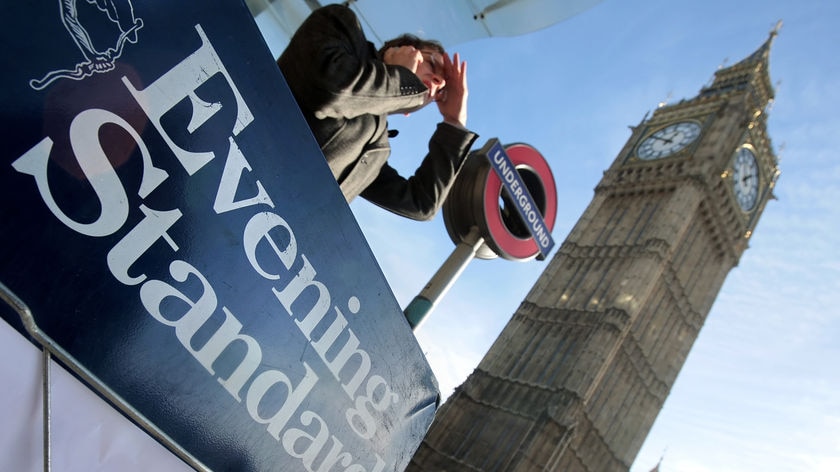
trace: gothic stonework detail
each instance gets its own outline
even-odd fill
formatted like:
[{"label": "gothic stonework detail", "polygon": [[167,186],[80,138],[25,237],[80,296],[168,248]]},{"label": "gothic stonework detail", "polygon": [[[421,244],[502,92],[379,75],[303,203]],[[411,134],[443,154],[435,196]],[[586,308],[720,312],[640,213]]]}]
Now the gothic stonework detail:
[{"label": "gothic stonework detail", "polygon": [[667,397],[729,271],[736,266],[779,177],[778,161],[767,133],[767,109],[774,95],[767,64],[775,30],[761,47],[744,60],[716,72],[714,80],[693,98],[660,108],[632,129],[631,136],[596,188],[591,203],[475,371],[442,406],[428,434],[409,466],[408,471],[506,471],[627,472]]}]

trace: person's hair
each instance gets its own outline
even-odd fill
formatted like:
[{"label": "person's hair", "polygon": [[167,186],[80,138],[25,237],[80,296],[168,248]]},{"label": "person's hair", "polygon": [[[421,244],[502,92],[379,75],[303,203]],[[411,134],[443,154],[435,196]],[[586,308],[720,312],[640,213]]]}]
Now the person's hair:
[{"label": "person's hair", "polygon": [[418,50],[427,49],[433,50],[441,54],[445,54],[445,50],[440,42],[433,40],[425,40],[411,34],[404,34],[395,38],[385,42],[378,52],[379,58],[383,58],[385,51],[392,47],[411,46]]}]

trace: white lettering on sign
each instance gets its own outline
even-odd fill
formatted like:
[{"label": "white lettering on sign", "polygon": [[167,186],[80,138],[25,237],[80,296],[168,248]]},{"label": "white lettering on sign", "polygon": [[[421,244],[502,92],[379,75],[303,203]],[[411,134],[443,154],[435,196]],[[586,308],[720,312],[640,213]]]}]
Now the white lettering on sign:
[{"label": "white lettering on sign", "polygon": [[[333,304],[329,288],[317,279],[318,272],[301,249],[292,226],[273,210],[275,206],[259,179],[248,182],[257,192],[241,198],[240,184],[252,169],[234,138],[255,120],[237,87],[199,24],[195,27],[202,42],[199,49],[140,91],[125,78],[121,79],[186,172],[191,176],[218,157],[215,152],[196,152],[177,145],[159,120],[186,97],[190,100],[192,116],[185,129],[189,134],[197,131],[224,106],[235,106],[236,118],[230,133],[224,167],[212,207],[215,214],[257,209],[243,228],[242,243],[245,257],[257,276],[276,282],[270,291],[282,307],[348,398],[349,406],[345,412],[346,425],[362,440],[374,439],[380,423],[374,417],[400,402],[384,377],[372,372],[371,359],[340,308]],[[114,279],[127,286],[137,286],[142,305],[154,320],[173,329],[176,340],[220,385],[235,402],[243,403],[248,415],[272,436],[290,456],[300,460],[307,471],[328,472],[337,466],[346,472],[382,472],[387,464],[376,452],[369,468],[357,463],[321,416],[303,406],[320,379],[309,363],[303,360],[304,378],[293,380],[286,372],[264,366],[262,347],[228,306],[220,305],[211,282],[189,262],[173,257],[167,269],[170,280],[150,279],[139,260],[153,247],[168,247],[175,256],[180,247],[169,231],[182,222],[183,213],[179,208],[155,209],[143,204],[138,205],[144,217],[109,250],[105,262]],[[32,176],[46,206],[61,223],[78,233],[92,237],[110,236],[123,228],[130,212],[128,194],[98,139],[101,127],[116,124],[134,140],[142,157],[142,177],[137,194],[142,200],[167,180],[170,174],[154,165],[153,158],[139,133],[119,115],[103,109],[89,109],[78,114],[71,122],[69,133],[72,152],[99,202],[99,215],[91,222],[76,221],[65,213],[50,186],[47,169],[54,141],[47,136],[11,164],[16,171]],[[233,93],[234,103],[206,103],[197,97],[195,90],[216,74],[222,75]],[[218,359],[235,357],[234,367],[222,372],[217,371]],[[351,295],[346,307],[354,315],[362,308],[358,298]],[[267,247],[277,260],[267,260],[258,247]],[[297,260],[302,264],[296,274],[289,272]],[[282,243],[272,236],[280,232],[286,236]],[[348,431],[339,425],[334,431]],[[202,290],[195,294],[196,283]]]},{"label": "white lettering on sign", "polygon": [[529,230],[534,238],[542,249],[548,248],[552,243],[549,232],[547,231],[543,220],[538,208],[531,204],[531,199],[527,193],[527,189],[523,189],[515,169],[503,153],[500,147],[492,156],[495,167],[499,172],[503,181],[507,183],[512,192],[512,198],[521,213],[525,217]]}]

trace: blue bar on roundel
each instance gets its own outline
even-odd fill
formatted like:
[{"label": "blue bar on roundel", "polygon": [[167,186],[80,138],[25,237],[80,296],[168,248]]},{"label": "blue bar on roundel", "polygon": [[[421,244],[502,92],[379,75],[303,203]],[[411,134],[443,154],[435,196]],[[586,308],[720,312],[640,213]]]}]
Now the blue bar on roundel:
[{"label": "blue bar on roundel", "polygon": [[536,243],[543,258],[547,257],[554,245],[554,241],[537,205],[520,176],[514,165],[501,144],[498,140],[491,148],[487,156],[494,170],[500,178],[504,187],[514,203],[518,213],[522,219]]}]

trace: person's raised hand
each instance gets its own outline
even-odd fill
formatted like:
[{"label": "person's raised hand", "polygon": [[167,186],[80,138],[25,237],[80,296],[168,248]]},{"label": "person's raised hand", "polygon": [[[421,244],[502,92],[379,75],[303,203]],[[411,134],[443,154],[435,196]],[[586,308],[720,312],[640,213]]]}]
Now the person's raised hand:
[{"label": "person's raised hand", "polygon": [[444,69],[446,84],[444,90],[435,97],[439,110],[445,122],[456,126],[465,127],[467,118],[467,98],[468,94],[467,77],[467,66],[466,62],[462,62],[458,53],[455,53],[451,60],[448,54],[444,54]]}]

